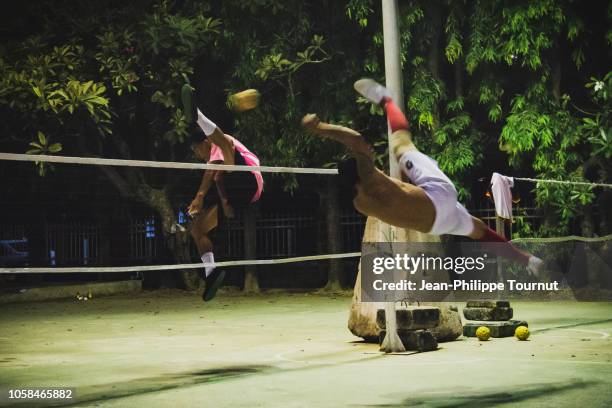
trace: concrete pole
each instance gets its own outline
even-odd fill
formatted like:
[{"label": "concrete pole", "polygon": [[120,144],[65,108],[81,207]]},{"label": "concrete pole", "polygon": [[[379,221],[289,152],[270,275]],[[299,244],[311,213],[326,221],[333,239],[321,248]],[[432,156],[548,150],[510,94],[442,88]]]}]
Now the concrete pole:
[{"label": "concrete pole", "polygon": [[[397,0],[382,0],[383,33],[384,37],[384,47],[385,69],[386,86],[391,94],[392,98],[400,109],[404,110],[404,100],[402,82],[401,54],[399,34],[398,11]],[[389,152],[390,176],[396,178],[400,178],[400,173],[397,161],[391,149]],[[389,128],[389,136],[391,132]]]},{"label": "concrete pole", "polygon": [[[397,0],[382,0],[382,8],[386,86],[389,90],[392,98],[401,109],[404,105],[403,100],[402,81],[400,55],[399,27],[398,20],[398,9]],[[381,350],[387,353],[394,352],[403,352],[405,349],[398,335],[397,330],[395,302],[392,298],[390,301],[385,302],[386,335],[381,346]],[[389,149],[390,176],[394,178],[400,178],[400,172],[397,160],[391,149]],[[395,240],[396,235],[394,227],[389,225],[381,227],[386,229],[386,234],[392,247]],[[389,127],[388,132],[390,137],[391,131]]]}]

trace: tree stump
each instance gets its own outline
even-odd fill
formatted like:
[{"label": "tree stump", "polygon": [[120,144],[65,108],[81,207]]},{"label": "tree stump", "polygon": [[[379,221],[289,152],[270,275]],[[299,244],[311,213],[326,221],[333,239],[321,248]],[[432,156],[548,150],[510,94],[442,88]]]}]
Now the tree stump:
[{"label": "tree stump", "polygon": [[[378,302],[361,302],[361,263],[358,270],[348,322],[348,328],[355,336],[360,337],[369,342],[379,343],[380,330],[376,322],[377,309],[384,309],[384,303]],[[440,307],[441,312],[440,325],[430,331],[436,336],[438,341],[449,341],[454,340],[462,334],[461,320],[456,308],[449,303],[429,302],[424,304]],[[440,237],[411,230],[396,228],[395,242],[440,242]],[[372,217],[368,217],[365,228],[363,242],[386,242],[387,240],[382,233],[381,221]]]}]

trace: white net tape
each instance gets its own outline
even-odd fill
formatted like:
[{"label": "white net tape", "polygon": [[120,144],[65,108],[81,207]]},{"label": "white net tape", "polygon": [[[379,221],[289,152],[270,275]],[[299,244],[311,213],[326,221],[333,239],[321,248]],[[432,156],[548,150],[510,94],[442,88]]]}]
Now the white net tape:
[{"label": "white net tape", "polygon": [[39,162],[92,165],[114,166],[127,167],[142,167],[172,169],[199,170],[208,169],[213,170],[236,171],[254,171],[276,173],[311,174],[328,175],[338,175],[338,169],[314,168],[279,167],[265,166],[254,166],[194,163],[154,161],[128,160],[120,159],[111,159],[88,157],[53,156],[49,155],[35,155],[4,153],[0,153],[0,160],[9,161],[16,161]]},{"label": "white net tape", "polygon": [[511,240],[511,242],[516,243],[526,242],[527,243],[554,243],[570,241],[591,242],[602,242],[612,240],[612,234],[600,237],[585,237],[573,235],[569,236],[558,237],[542,238],[537,237],[529,238],[516,238]]},{"label": "white net tape", "polygon": [[552,183],[557,184],[576,185],[580,185],[593,187],[597,187],[612,188],[612,184],[588,182],[572,181],[561,180],[547,179],[523,178],[519,177],[514,177],[515,180],[525,181],[537,183]]},{"label": "white net tape", "polygon": [[112,267],[30,267],[0,268],[0,274],[6,274],[53,273],[114,273],[137,272],[168,270],[197,269],[211,266],[220,267],[285,264],[290,263],[325,260],[336,259],[360,257],[360,252],[331,254],[308,256],[260,260],[246,260],[226,261],[211,263],[201,263],[162,265],[130,266]]},{"label": "white net tape", "polygon": [[[134,167],[197,170],[252,171],[279,173],[338,175],[338,169],[254,166],[170,162],[131,160],[98,158],[92,157],[78,157],[0,153],[0,160],[11,161],[40,162],[91,165]],[[217,262],[213,264],[201,263],[165,265],[132,266],[110,267],[26,267],[0,268],[0,273],[4,274],[53,273],[117,273],[168,270],[195,269],[208,266],[225,267],[236,266],[269,265],[357,257],[361,256],[359,252],[308,256],[276,259],[258,260],[244,260]]]}]

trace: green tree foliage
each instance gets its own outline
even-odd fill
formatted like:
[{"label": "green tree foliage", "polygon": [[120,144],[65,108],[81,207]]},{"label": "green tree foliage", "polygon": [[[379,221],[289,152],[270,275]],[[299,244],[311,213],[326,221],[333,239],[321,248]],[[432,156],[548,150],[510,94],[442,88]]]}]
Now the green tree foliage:
[{"label": "green tree foliage", "polygon": [[[182,8],[171,2],[130,2],[109,8],[105,2],[84,1],[80,2],[38,2],[25,7],[27,18],[35,20],[37,15],[41,16],[39,21],[30,21],[30,27],[36,27],[28,36],[4,43],[0,59],[0,107],[3,113],[5,132],[2,137],[30,144],[29,154],[64,152],[71,155],[113,157],[156,160],[183,160],[187,158],[186,139],[187,133],[184,115],[178,104],[178,90],[193,71],[192,64],[194,57],[205,51],[219,35],[222,22],[207,15],[205,8],[193,3]],[[159,213],[168,244],[177,261],[185,263],[189,258],[186,234],[170,234],[177,217],[171,194],[174,187],[172,178],[136,169],[99,168],[124,197],[140,201]],[[192,285],[186,273],[185,284]],[[39,164],[40,173],[46,168]],[[48,143],[51,138],[58,143]]]},{"label": "green tree foliage", "polygon": [[[356,33],[350,20],[346,18],[343,2],[325,1],[312,3],[295,0],[239,1],[223,1],[218,15],[228,29],[212,58],[226,70],[226,88],[228,93],[248,87],[257,88],[262,94],[262,103],[259,109],[234,117],[237,135],[255,149],[260,156],[268,165],[319,166],[331,162],[345,154],[340,146],[323,143],[305,132],[300,125],[300,119],[307,112],[317,112],[322,119],[335,121],[354,127],[359,108],[353,103],[356,98],[351,84],[360,77],[359,60],[360,48],[354,37]],[[292,176],[282,176],[283,188],[292,189],[297,188],[297,179]],[[275,175],[266,175],[267,182],[275,182]]]},{"label": "green tree foliage", "polygon": [[[384,81],[383,41],[379,1],[369,0],[321,1],[273,0],[183,1],[141,0],[120,3],[87,1],[24,3],[22,13],[3,29],[13,34],[0,46],[0,109],[4,117],[0,136],[35,154],[61,152],[67,154],[159,160],[189,160],[187,130],[177,91],[187,81],[203,89],[198,102],[222,108],[224,96],[245,88],[258,88],[263,95],[260,108],[232,117],[234,132],[269,165],[323,166],[346,154],[342,148],[306,135],[298,121],[306,112],[317,112],[322,118],[357,128],[373,140],[384,158],[386,126],[381,109],[356,96],[351,83],[366,75]],[[572,0],[503,1],[499,0],[408,0],[399,2],[406,108],[418,146],[438,160],[442,168],[457,182],[462,199],[469,200],[476,180],[497,171],[518,175],[585,181],[587,165],[598,169],[589,180],[609,182],[610,75],[604,54],[611,44],[611,8],[599,1],[587,8]],[[169,231],[174,219],[172,198],[176,180],[136,169],[101,169],[122,194],[148,204],[164,218],[164,231]],[[537,202],[547,216],[545,233],[564,233],[590,209],[596,192],[591,189],[556,185],[539,185],[534,190]],[[268,177],[268,183],[280,183],[286,188],[297,188],[297,179]]]},{"label": "green tree foliage", "polygon": [[[569,0],[501,1],[448,1],[407,1],[400,4],[406,104],[418,145],[437,159],[442,169],[456,181],[462,198],[467,200],[475,175],[488,177],[491,171],[506,171],[513,175],[553,179],[586,181],[586,163],[596,163],[599,171],[589,179],[596,182],[610,182],[610,168],[605,159],[611,153],[608,139],[610,106],[607,98],[610,76],[601,53],[609,52],[611,7],[601,2],[594,3],[586,13],[578,2]],[[595,195],[593,188],[541,183],[534,187],[536,202],[547,216],[541,234],[566,234],[574,222],[590,211]],[[381,63],[382,36],[376,1],[354,0],[347,5],[347,14],[361,28],[370,30],[369,54],[373,57],[364,60],[363,71],[382,80],[384,71]],[[585,84],[593,92],[589,97],[584,91]],[[586,28],[606,26],[608,31]]]}]

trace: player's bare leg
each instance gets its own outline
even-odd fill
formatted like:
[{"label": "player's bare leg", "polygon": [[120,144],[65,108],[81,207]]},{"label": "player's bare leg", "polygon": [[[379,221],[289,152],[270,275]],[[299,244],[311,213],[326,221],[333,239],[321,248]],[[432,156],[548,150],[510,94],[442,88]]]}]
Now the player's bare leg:
[{"label": "player's bare leg", "polygon": [[218,223],[218,205],[204,210],[200,213],[195,215],[190,227],[190,232],[198,250],[199,255],[201,256],[206,253],[211,251],[213,246],[212,242],[208,236],[210,231],[217,227]]},{"label": "player's bare leg", "polygon": [[216,124],[209,119],[198,109],[197,112],[197,122],[204,132],[209,140],[220,148],[223,154],[224,164],[229,165],[235,165],[234,153],[234,148],[232,140],[227,136],[223,132]]},{"label": "player's bare leg", "polygon": [[375,167],[373,160],[373,152],[371,147],[358,132],[342,126],[321,122],[315,114],[310,114],[303,117],[302,124],[316,135],[336,141],[346,146],[353,154],[357,164],[358,180],[355,186],[357,195],[354,200],[354,204],[358,211],[366,215],[375,217],[391,225],[426,232],[430,230],[435,218],[435,209],[431,201],[421,188],[389,177]]},{"label": "player's bare leg", "polygon": [[389,145],[399,162],[403,173],[413,183],[423,187],[423,191],[427,191],[432,201],[432,205],[440,210],[435,219],[430,233],[437,234],[444,234],[463,235],[482,242],[495,242],[503,244],[495,246],[495,250],[499,255],[525,265],[530,273],[537,274],[542,267],[543,263],[540,259],[516,247],[490,228],[480,220],[470,215],[461,204],[457,202],[456,191],[450,180],[439,169],[436,163],[426,156],[418,152],[410,137],[408,120],[402,111],[393,101],[390,96],[390,92],[382,85],[371,79],[363,79],[355,82],[355,90],[372,102],[382,106],[387,116],[388,123],[393,133],[389,141]]},{"label": "player's bare leg", "polygon": [[221,149],[224,157],[224,163],[228,165],[235,165],[234,154],[234,148],[233,143],[213,121],[208,118],[198,109],[195,98],[194,89],[188,84],[184,84],[181,90],[181,96],[185,117],[190,126],[197,124],[208,138]]},{"label": "player's bare leg", "polygon": [[354,153],[362,155],[371,160],[373,159],[373,151],[370,145],[365,140],[360,133],[352,129],[343,126],[326,123],[321,121],[316,114],[307,114],[302,119],[302,125],[309,130],[322,137],[331,139],[342,144]]},{"label": "player's bare leg", "polygon": [[357,193],[353,201],[355,208],[364,215],[375,217],[388,224],[403,228],[411,229],[422,232],[430,232],[435,218],[435,209],[431,201],[422,189],[416,186],[391,178],[376,168],[370,177],[364,181],[358,181],[355,185]]}]

